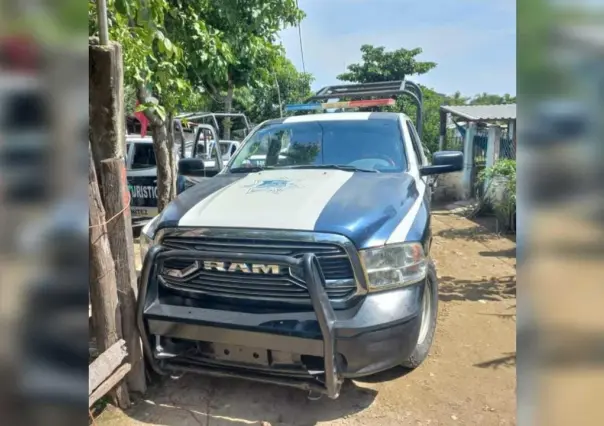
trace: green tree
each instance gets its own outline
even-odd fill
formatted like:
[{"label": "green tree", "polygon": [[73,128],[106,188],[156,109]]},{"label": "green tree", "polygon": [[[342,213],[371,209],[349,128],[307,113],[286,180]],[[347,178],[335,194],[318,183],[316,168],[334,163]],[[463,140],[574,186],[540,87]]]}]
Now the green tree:
[{"label": "green tree", "polygon": [[[423,75],[438,65],[433,62],[422,62],[415,58],[422,53],[421,47],[409,50],[403,48],[388,52],[382,47],[376,47],[364,44],[361,48],[362,56],[362,63],[348,66],[348,72],[341,74],[336,78],[340,80],[358,83],[366,83],[397,80],[402,80],[414,75]],[[422,87],[424,113],[423,118],[423,131],[422,142],[432,152],[433,140],[438,141],[438,134],[439,106],[444,103],[444,97],[432,90]],[[399,97],[395,106],[390,108],[391,111],[404,112],[412,118],[416,118],[416,105],[407,97]]]},{"label": "green tree", "polygon": [[[313,76],[309,73],[299,72],[282,51],[277,57],[270,73],[266,75],[267,81],[257,80],[248,86],[234,90],[232,107],[234,111],[244,111],[251,122],[256,123],[281,116],[281,108],[288,104],[302,102],[313,94],[311,87]],[[224,106],[224,99],[220,97],[211,97],[211,105],[206,109],[215,110],[221,110]],[[282,115],[286,116],[292,114],[284,111]]]},{"label": "green tree", "polygon": [[[294,0],[240,0],[236,2],[224,2],[217,0],[108,0],[110,38],[122,44],[126,84],[136,87],[138,100],[150,123],[158,165],[158,210],[162,210],[175,195],[175,180],[173,117],[179,110],[193,104],[205,104],[199,93],[216,98],[224,95],[225,110],[230,111],[234,89],[261,80],[265,80],[280,49],[274,44],[276,33],[286,25],[294,23],[302,16]],[[96,2],[89,2],[89,35],[95,35]]]},{"label": "green tree", "polygon": [[470,105],[494,105],[511,104],[516,103],[516,97],[509,94],[499,95],[494,94],[482,93],[471,98],[469,102]]},{"label": "green tree", "polygon": [[[232,112],[235,90],[246,87],[255,87],[275,80],[270,70],[274,69],[282,51],[276,43],[277,33],[288,25],[295,25],[303,16],[303,12],[297,8],[295,0],[241,0],[234,2],[225,2],[221,0],[205,0],[208,5],[200,14],[206,25],[221,36],[221,41],[229,47],[230,53],[222,67],[214,67],[215,55],[198,53],[196,59],[188,68],[189,78],[205,88],[214,99],[221,100],[225,112]],[[230,131],[231,123],[227,120],[223,125],[225,139],[230,139]]]},{"label": "green tree", "polygon": [[[436,67],[437,63],[417,61],[416,57],[423,51],[420,47],[411,50],[399,49],[389,52],[382,47],[376,47],[364,44],[361,48],[362,56],[362,63],[348,66],[348,71],[338,76],[339,80],[361,83],[400,80],[416,75],[425,74]],[[483,93],[473,98],[464,96],[458,91],[451,95],[443,95],[430,88],[420,85],[423,96],[423,109],[422,144],[431,152],[435,152],[438,148],[440,121],[440,106],[445,105],[490,104],[515,103],[515,98],[507,94],[502,96]],[[417,107],[411,99],[407,96],[398,98],[395,106],[389,108],[390,111],[403,112],[415,120]]]},{"label": "green tree", "polygon": [[[191,17],[176,9],[171,9],[165,0],[148,0],[141,2],[134,0],[108,0],[108,12],[109,38],[119,43],[122,47],[125,86],[135,88],[136,97],[149,121],[157,163],[158,209],[162,210],[176,194],[175,179],[174,143],[172,119],[180,103],[192,93],[192,86],[185,76],[187,57],[178,38],[178,34],[169,35],[167,29],[168,17],[181,20],[183,26],[189,23]],[[96,2],[89,2],[89,35],[96,35],[98,30],[96,23]]]},{"label": "green tree", "polygon": [[[302,102],[313,94],[311,90],[311,85],[313,78],[311,74],[307,73],[299,72],[291,62],[282,54],[276,59],[273,71],[268,77],[269,81],[259,84],[251,88],[244,88],[235,95],[241,103],[243,108],[247,113],[252,122],[260,123],[265,120],[281,116],[282,109],[288,104]],[[288,115],[284,111],[283,115]]]},{"label": "green tree", "polygon": [[357,64],[348,65],[348,71],[337,76],[338,80],[353,82],[366,83],[397,80],[401,80],[413,75],[422,75],[435,68],[437,64],[433,62],[427,62],[419,61],[415,58],[422,53],[422,48],[416,48],[409,50],[403,48],[388,52],[382,47],[375,47],[371,45],[361,45],[362,58],[362,62]]},{"label": "green tree", "polygon": [[467,104],[470,100],[472,98],[461,95],[461,92],[457,91],[452,95],[450,96],[445,96],[447,106],[448,105],[463,105]]}]

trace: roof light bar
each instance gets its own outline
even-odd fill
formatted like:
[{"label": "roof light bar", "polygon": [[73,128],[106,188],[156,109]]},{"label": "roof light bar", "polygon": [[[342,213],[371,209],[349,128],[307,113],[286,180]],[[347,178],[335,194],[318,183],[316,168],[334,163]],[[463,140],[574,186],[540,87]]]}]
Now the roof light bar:
[{"label": "roof light bar", "polygon": [[313,110],[318,110],[322,108],[321,104],[319,103],[315,103],[313,104],[294,104],[286,105],[285,107],[285,111],[294,111]]},{"label": "roof light bar", "polygon": [[[360,103],[343,105],[338,102],[333,109],[362,107],[371,106],[384,106],[393,105],[396,101],[382,99],[368,100],[373,97],[389,97],[396,99],[400,96],[408,96],[412,102],[416,107],[416,128],[421,139],[423,126],[423,96],[421,87],[417,84],[411,81],[403,80],[395,80],[393,81],[353,84],[343,84],[323,87],[314,95],[306,99],[305,104],[315,104],[322,101],[328,101],[332,99],[340,101],[344,99],[350,100],[350,103],[354,98],[362,102]],[[329,109],[335,105],[327,103],[320,107]]]},{"label": "roof light bar", "polygon": [[286,111],[294,111],[309,110],[330,109],[355,108],[378,106],[390,106],[395,105],[395,99],[387,98],[386,99],[364,100],[359,100],[327,103],[299,104],[292,104],[284,106]]},{"label": "roof light bar", "polygon": [[391,106],[395,105],[395,99],[389,98],[386,99],[364,100],[349,101],[349,107],[360,107],[383,106]]},{"label": "roof light bar", "polygon": [[349,108],[350,106],[349,107],[350,102],[349,101],[345,101],[343,102],[339,102],[323,103],[322,105],[322,109],[332,109]]}]

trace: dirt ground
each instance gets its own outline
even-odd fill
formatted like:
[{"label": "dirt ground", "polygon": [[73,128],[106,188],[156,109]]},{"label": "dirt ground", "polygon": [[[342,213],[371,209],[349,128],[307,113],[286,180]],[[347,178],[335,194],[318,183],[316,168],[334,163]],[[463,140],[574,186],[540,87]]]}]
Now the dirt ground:
[{"label": "dirt ground", "polygon": [[347,384],[338,400],[321,399],[317,401],[307,399],[305,393],[298,390],[234,380],[210,379],[189,374],[176,381],[169,379],[151,388],[146,398],[125,413],[110,406],[94,421],[100,426],[152,425],[181,426],[198,425],[213,426],[260,425],[266,426],[355,425],[516,425],[515,371],[516,335],[516,263],[515,242],[494,234],[479,224],[446,211],[436,211],[433,217],[434,240],[432,253],[440,278],[439,321],[434,345],[427,361],[415,371],[409,372],[401,369]]}]

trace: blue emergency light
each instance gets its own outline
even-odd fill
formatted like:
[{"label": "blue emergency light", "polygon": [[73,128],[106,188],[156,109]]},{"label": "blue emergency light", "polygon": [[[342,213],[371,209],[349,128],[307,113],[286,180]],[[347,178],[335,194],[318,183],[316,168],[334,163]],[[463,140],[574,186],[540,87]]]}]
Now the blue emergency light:
[{"label": "blue emergency light", "polygon": [[322,109],[322,104],[318,103],[313,103],[315,104],[290,104],[285,106],[285,111],[294,111],[313,110],[317,110]]}]

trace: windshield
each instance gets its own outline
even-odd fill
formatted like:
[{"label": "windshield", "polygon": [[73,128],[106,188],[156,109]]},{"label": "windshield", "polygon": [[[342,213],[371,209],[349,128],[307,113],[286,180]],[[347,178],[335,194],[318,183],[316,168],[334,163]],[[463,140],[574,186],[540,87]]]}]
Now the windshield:
[{"label": "windshield", "polygon": [[271,167],[278,168],[308,166],[335,165],[384,172],[400,172],[407,169],[402,133],[397,120],[385,119],[373,119],[369,120],[340,120],[272,123],[262,127],[251,136],[230,164],[230,170],[259,167]]},{"label": "windshield", "polygon": [[229,142],[219,142],[219,148],[222,155],[224,155],[229,153],[229,148],[231,147],[231,143]]},{"label": "windshield", "polygon": [[153,145],[150,143],[134,143],[134,150],[132,162],[130,166],[132,170],[141,169],[151,168],[156,166],[156,160]]},{"label": "windshield", "polygon": [[231,143],[229,142],[220,142],[220,144],[218,145],[220,148],[220,152],[222,155],[231,154],[234,152],[234,151],[230,149],[231,147]]},{"label": "windshield", "polygon": [[[196,156],[197,158],[210,159],[212,158],[212,154],[214,147],[215,142],[212,140],[208,142],[209,152],[206,152],[206,148],[205,144],[201,140],[197,147],[197,151]],[[230,149],[232,144],[231,142],[224,142],[220,141],[218,147],[219,145],[220,152],[223,156],[228,154],[232,154],[234,151],[234,149]]]}]

